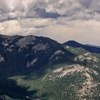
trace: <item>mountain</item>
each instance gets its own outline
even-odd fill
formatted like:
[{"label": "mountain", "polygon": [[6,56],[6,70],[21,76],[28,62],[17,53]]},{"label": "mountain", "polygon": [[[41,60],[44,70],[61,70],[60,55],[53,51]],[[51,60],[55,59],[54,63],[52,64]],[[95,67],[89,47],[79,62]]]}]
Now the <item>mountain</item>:
[{"label": "mountain", "polygon": [[0,65],[5,72],[7,68],[7,72],[11,74],[20,74],[29,73],[40,69],[44,70],[44,68],[43,66],[47,64],[56,64],[60,62],[71,61],[74,56],[73,54],[68,51],[65,50],[61,44],[51,39],[45,37],[29,36],[5,36],[1,35],[0,38]]},{"label": "mountain", "polygon": [[7,36],[1,35],[0,38],[0,100],[67,100],[99,100],[100,98],[100,53],[93,53],[88,51],[83,48],[84,46],[81,44],[74,41],[73,42],[69,42],[69,44],[74,46],[65,45],[59,43],[54,40],[45,37],[29,36]]},{"label": "mountain", "polygon": [[82,48],[92,53],[100,53],[100,47],[98,46],[90,45],[86,44],[86,45],[78,43],[78,42],[71,40],[73,41],[68,41],[63,44],[69,46],[73,47]]},{"label": "mountain", "polygon": [[72,40],[65,42],[64,45],[72,46],[73,47],[82,47],[83,45],[73,40]]}]

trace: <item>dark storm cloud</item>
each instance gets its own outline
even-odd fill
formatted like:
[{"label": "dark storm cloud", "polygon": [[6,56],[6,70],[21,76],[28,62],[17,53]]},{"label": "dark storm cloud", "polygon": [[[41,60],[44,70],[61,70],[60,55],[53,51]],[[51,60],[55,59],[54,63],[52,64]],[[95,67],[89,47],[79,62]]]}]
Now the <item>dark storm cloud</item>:
[{"label": "dark storm cloud", "polygon": [[44,18],[56,18],[60,17],[60,14],[59,14],[55,12],[47,12],[45,11],[47,10],[38,8],[34,11],[36,11],[39,17]]},{"label": "dark storm cloud", "polygon": [[[77,19],[94,19],[98,20],[98,16],[100,16],[100,1],[98,0],[28,0],[30,1],[26,0],[0,0],[0,20],[10,19],[15,18],[15,19],[20,17],[21,18],[31,17],[32,18],[40,17],[41,18],[51,18],[66,17],[66,19],[74,20]],[[16,1],[15,3],[13,2]]]}]

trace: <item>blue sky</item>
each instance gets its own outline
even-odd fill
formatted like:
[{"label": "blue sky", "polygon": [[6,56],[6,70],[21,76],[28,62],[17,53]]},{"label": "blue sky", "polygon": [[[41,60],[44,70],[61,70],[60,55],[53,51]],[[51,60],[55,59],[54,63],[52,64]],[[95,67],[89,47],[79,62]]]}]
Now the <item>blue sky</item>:
[{"label": "blue sky", "polygon": [[70,40],[75,40],[82,43],[86,43],[91,44],[100,45],[100,38],[99,40],[100,32],[100,0],[0,0],[0,32],[1,34],[12,35],[18,34],[19,35],[29,35],[29,34],[42,36],[49,37],[56,40],[60,42],[64,42]]}]

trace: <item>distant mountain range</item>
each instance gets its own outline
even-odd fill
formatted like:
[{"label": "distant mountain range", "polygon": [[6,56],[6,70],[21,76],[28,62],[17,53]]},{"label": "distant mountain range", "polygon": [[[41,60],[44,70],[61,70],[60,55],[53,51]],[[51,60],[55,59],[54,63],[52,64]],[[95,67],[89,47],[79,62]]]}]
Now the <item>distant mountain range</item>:
[{"label": "distant mountain range", "polygon": [[63,44],[69,46],[70,46],[78,48],[82,48],[90,52],[95,53],[100,53],[100,47],[98,46],[91,45],[87,44],[86,45],[78,43],[78,42],[71,40],[73,41],[68,41]]},{"label": "distant mountain range", "polygon": [[75,41],[69,41],[63,44],[61,44],[56,41],[46,37],[31,36],[10,36],[0,35],[0,100],[67,100],[99,100],[100,98],[100,48],[95,46],[89,45],[84,45],[79,43]]}]

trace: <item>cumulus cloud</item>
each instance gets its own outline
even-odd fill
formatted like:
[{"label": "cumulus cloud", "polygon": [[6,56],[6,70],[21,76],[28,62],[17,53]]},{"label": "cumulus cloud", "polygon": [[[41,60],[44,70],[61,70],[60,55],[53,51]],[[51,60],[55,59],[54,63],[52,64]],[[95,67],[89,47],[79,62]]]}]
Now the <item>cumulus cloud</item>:
[{"label": "cumulus cloud", "polygon": [[38,32],[41,28],[42,26],[42,28],[46,26],[46,27],[50,25],[52,20],[53,19],[46,20],[48,19],[40,19],[42,18],[38,19],[34,18],[35,19],[31,18],[27,18],[29,19],[15,20],[5,21],[1,23],[0,24],[0,32],[1,34],[12,35],[16,34],[21,35],[27,35],[32,34],[30,35],[34,34],[37,35],[34,33],[38,33]]},{"label": "cumulus cloud", "polygon": [[24,27],[24,28],[20,26],[19,22],[17,20],[13,20],[11,21],[7,21],[0,24],[0,32],[1,34],[12,35],[19,34],[20,35],[24,35],[28,33],[33,33],[37,31],[34,27],[28,27],[30,28]]},{"label": "cumulus cloud", "polygon": [[21,35],[29,35],[29,34],[46,36],[58,40],[56,41],[62,42],[72,39],[76,40],[80,42],[98,44],[99,46],[100,41],[98,37],[100,34],[100,7],[100,1],[98,0],[0,0],[0,32],[1,34],[12,35],[16,34]]},{"label": "cumulus cloud", "polygon": [[[7,18],[12,18],[16,17],[14,18],[23,17],[42,17],[46,18],[47,17],[52,18],[63,17],[63,16],[67,18],[68,19],[72,20],[73,19],[88,19],[92,18],[91,19],[95,18],[99,19],[98,18],[94,16],[99,16],[100,14],[100,8],[99,10],[100,5],[100,1],[98,0],[9,0],[11,1],[7,0],[0,0],[0,13],[2,17],[2,14],[6,14],[4,16]],[[3,19],[1,18],[0,18],[1,20]]]}]

